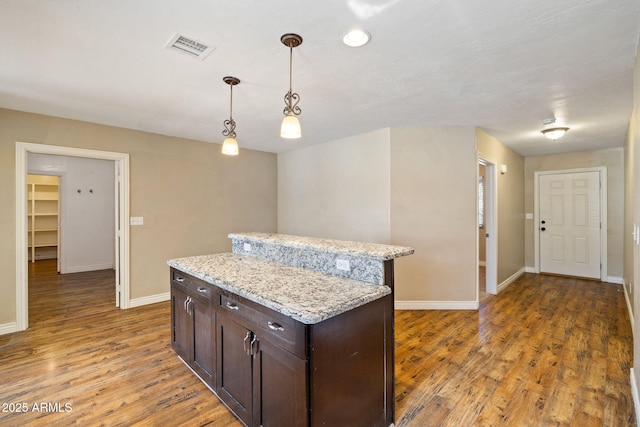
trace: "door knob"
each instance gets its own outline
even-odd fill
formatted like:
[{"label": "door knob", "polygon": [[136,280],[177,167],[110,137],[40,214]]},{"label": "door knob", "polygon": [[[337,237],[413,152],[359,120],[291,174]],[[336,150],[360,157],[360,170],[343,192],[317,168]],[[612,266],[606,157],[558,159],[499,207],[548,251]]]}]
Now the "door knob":
[{"label": "door knob", "polygon": [[542,219],[541,224],[545,224],[546,222],[547,221],[543,220]]},{"label": "door knob", "polygon": [[544,231],[547,229],[544,227],[543,227],[539,230]]}]

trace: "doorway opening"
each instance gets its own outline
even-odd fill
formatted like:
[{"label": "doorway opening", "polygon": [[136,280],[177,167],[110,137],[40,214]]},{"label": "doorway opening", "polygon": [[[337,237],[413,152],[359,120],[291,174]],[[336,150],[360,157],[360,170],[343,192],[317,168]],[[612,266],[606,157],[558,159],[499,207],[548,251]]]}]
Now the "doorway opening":
[{"label": "doorway opening", "polygon": [[28,329],[28,245],[27,196],[28,154],[46,154],[106,160],[113,160],[115,169],[114,190],[115,207],[114,211],[115,257],[115,306],[125,309],[130,307],[129,286],[129,229],[127,220],[129,216],[129,155],[125,153],[110,152],[76,148],[17,142],[16,147],[16,331]]},{"label": "doorway opening", "polygon": [[[497,172],[496,163],[484,156],[479,155],[478,162],[478,256],[477,264],[478,277],[478,298],[481,292],[485,292],[488,294],[497,294],[497,189]],[[485,282],[483,291],[480,282],[482,264],[479,256],[484,252],[484,278]],[[483,173],[481,186],[480,175],[481,170]],[[479,245],[483,245],[482,249]]]}]

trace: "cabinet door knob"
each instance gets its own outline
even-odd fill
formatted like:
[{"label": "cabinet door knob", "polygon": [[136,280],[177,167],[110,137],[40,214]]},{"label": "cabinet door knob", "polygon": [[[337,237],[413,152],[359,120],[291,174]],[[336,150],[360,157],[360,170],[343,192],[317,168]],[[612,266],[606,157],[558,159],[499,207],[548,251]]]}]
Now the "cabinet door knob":
[{"label": "cabinet door knob", "polygon": [[236,303],[228,302],[227,301],[226,306],[227,308],[231,310],[239,310],[239,308],[237,304]]},{"label": "cabinet door knob", "polygon": [[285,330],[283,326],[278,323],[273,322],[269,321],[268,323],[268,327],[273,330],[278,331],[283,331]]}]

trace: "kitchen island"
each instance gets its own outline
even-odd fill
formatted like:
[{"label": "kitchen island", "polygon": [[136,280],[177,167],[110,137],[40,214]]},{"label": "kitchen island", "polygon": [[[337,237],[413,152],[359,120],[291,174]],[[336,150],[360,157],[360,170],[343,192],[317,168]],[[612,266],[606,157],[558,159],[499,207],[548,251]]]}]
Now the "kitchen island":
[{"label": "kitchen island", "polygon": [[182,359],[247,426],[314,426],[319,425],[388,426],[394,423],[393,366],[393,258],[414,253],[411,248],[262,233],[231,234],[233,252],[168,260],[171,271],[172,317],[172,346]]}]

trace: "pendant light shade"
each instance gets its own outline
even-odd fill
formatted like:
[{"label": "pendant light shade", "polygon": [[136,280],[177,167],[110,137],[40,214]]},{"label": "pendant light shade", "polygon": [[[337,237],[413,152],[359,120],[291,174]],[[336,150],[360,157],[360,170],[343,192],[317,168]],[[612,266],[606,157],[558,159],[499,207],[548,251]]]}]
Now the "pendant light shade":
[{"label": "pendant light shade", "polygon": [[234,138],[228,137],[224,139],[222,147],[222,153],[226,155],[237,155],[239,154],[239,150],[237,140]]},{"label": "pendant light shade", "polygon": [[239,150],[235,132],[236,124],[232,117],[233,87],[241,82],[237,77],[226,76],[222,80],[230,86],[230,115],[229,119],[224,121],[225,130],[221,133],[226,137],[223,142],[222,149],[222,153],[226,155],[230,155],[234,156],[239,154]]},{"label": "pendant light shade", "polygon": [[301,130],[300,123],[297,117],[302,111],[298,105],[300,98],[298,94],[293,92],[292,87],[292,53],[293,47],[299,46],[302,42],[302,37],[296,34],[284,34],[281,38],[282,43],[290,48],[290,86],[289,91],[284,95],[285,107],[283,111],[285,116],[283,119],[281,127],[281,137],[288,139],[296,139],[301,137]]},{"label": "pendant light shade", "polygon": [[286,115],[283,119],[281,127],[281,137],[288,139],[296,139],[301,137],[301,130],[300,123],[298,119],[295,115],[291,114],[290,115]]}]

